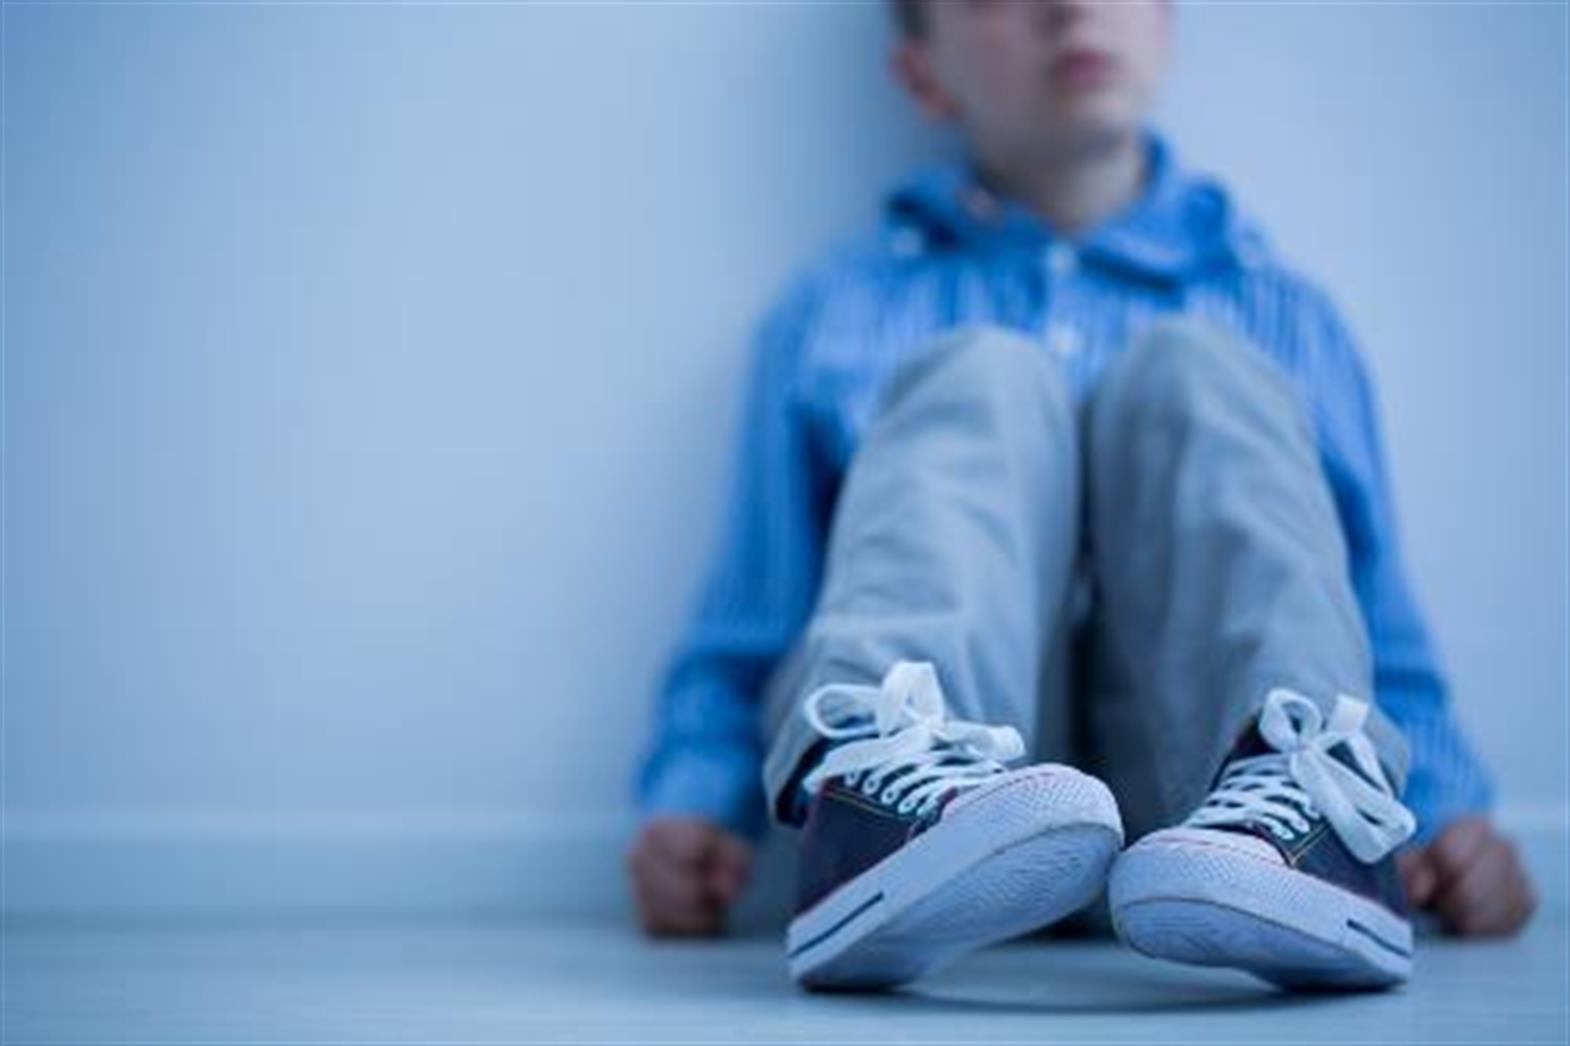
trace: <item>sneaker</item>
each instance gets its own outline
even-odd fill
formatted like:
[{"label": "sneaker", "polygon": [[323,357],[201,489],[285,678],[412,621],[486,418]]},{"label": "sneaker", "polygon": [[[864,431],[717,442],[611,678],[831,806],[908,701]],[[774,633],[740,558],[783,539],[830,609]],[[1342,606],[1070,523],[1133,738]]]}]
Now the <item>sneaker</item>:
[{"label": "sneaker", "polygon": [[1118,936],[1142,954],[1181,962],[1241,968],[1282,987],[1363,989],[1389,987],[1409,978],[1413,954],[1411,922],[1392,853],[1413,832],[1414,818],[1395,795],[1362,728],[1368,704],[1340,695],[1327,722],[1317,704],[1292,690],[1272,690],[1257,723],[1246,732],[1224,766],[1208,799],[1180,826],[1152,833],[1132,845],[1116,862],[1108,888],[1112,917]]},{"label": "sneaker", "polygon": [[934,668],[929,663],[898,662],[878,687],[831,684],[808,696],[802,713],[830,746],[803,782],[807,797],[796,911],[786,939],[790,975],[806,988],[883,989],[914,979],[974,949],[1051,924],[1091,902],[1104,886],[1107,870],[1122,843],[1122,826],[1113,797],[1102,782],[1064,765],[1037,765],[1009,770],[1004,764],[1023,755],[1023,742],[1015,729],[949,719]]}]

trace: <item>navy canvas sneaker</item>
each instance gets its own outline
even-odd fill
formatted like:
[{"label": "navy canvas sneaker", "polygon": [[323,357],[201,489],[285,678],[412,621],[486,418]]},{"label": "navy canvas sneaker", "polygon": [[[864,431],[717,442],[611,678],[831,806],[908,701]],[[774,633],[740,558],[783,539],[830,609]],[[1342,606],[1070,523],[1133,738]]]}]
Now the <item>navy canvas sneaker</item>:
[{"label": "navy canvas sneaker", "polygon": [[1256,725],[1247,730],[1222,770],[1208,799],[1180,826],[1155,832],[1134,843],[1117,861],[1108,887],[1112,918],[1119,937],[1143,954],[1181,962],[1241,968],[1284,988],[1385,988],[1408,979],[1412,964],[1412,928],[1392,853],[1414,830],[1414,818],[1396,797],[1362,727],[1369,705],[1346,696],[1339,696],[1327,722],[1316,704],[1300,694],[1279,688],[1270,694]]},{"label": "navy canvas sneaker", "polygon": [[1004,764],[1024,754],[1017,730],[949,719],[934,668],[928,663],[899,662],[878,687],[832,684],[809,695],[802,712],[829,746],[802,784],[808,796],[796,910],[786,938],[790,976],[807,988],[885,988],[917,977],[966,952],[1050,924],[1093,901],[1104,885],[1107,871],[1122,842],[1121,822],[1111,793],[1100,781],[1066,766],[1038,765],[1010,770]]}]

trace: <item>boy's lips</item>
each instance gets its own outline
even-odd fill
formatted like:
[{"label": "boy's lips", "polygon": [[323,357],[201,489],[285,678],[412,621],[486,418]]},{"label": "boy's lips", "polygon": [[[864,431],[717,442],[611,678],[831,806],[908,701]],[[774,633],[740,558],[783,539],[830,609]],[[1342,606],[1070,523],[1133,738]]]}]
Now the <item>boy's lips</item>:
[{"label": "boy's lips", "polygon": [[1116,59],[1108,53],[1088,48],[1078,48],[1065,52],[1052,62],[1050,71],[1053,82],[1058,86],[1073,89],[1080,89],[1096,86],[1106,82],[1114,76],[1116,69]]}]

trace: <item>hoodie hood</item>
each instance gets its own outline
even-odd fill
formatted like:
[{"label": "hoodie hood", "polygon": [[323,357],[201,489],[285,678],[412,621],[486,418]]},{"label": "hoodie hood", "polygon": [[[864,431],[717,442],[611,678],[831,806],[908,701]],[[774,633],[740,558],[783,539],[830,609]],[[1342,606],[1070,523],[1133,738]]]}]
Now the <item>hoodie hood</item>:
[{"label": "hoodie hood", "polygon": [[[1165,138],[1148,128],[1143,134],[1148,160],[1146,184],[1140,196],[1113,216],[1069,239],[1084,257],[1147,279],[1181,282],[1215,272],[1219,268],[1251,264],[1265,253],[1267,242],[1256,224],[1240,214],[1228,192],[1212,177],[1183,171]],[[893,243],[911,250],[1040,250],[1063,237],[1026,207],[990,193],[982,184],[972,163],[967,160],[929,167],[895,190],[887,199],[885,217]]]}]

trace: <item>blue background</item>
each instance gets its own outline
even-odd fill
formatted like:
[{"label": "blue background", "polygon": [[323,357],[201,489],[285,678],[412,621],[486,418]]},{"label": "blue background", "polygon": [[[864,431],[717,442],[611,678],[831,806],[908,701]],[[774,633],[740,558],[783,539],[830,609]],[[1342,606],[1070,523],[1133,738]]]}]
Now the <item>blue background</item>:
[{"label": "blue background", "polygon": [[[881,4],[507,6],[7,4],[4,10],[4,799],[8,906],[267,903],[503,904],[526,893],[616,892],[630,763],[643,738],[653,681],[712,543],[750,322],[796,266],[871,219],[882,188],[909,164],[947,148],[906,109],[883,71],[888,32]],[[1525,829],[1564,824],[1566,717],[1566,8],[1555,5],[1227,5],[1180,7],[1174,73],[1160,116],[1188,163],[1223,172],[1299,265],[1329,285],[1366,345],[1379,382],[1410,565],[1451,668],[1463,717],[1499,774],[1507,820]]]}]

